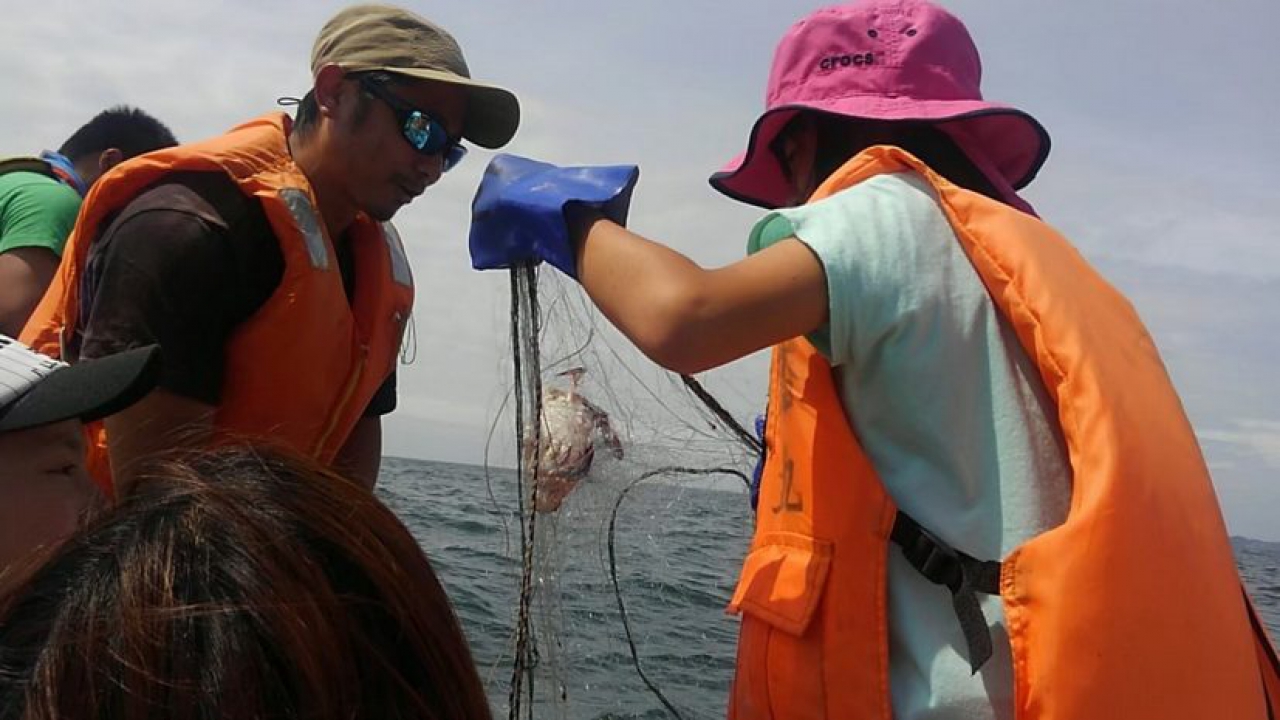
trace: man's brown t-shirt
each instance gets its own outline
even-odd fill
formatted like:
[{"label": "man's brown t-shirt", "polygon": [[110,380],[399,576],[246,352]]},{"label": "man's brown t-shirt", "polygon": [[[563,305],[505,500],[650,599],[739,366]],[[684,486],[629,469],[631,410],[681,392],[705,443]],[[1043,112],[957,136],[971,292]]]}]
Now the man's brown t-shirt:
[{"label": "man's brown t-shirt", "polygon": [[[175,172],[139,195],[116,214],[90,249],[81,288],[81,330],[72,341],[82,359],[96,358],[155,343],[161,346],[164,360],[161,388],[213,406],[219,402],[223,383],[225,348],[234,330],[259,310],[279,286],[284,270],[283,255],[260,202],[241,193],[229,177],[219,172]],[[396,377],[393,373],[377,392],[364,413],[366,417],[388,414],[396,408]],[[349,243],[338,243],[338,261],[348,299],[353,295],[354,260]]]}]

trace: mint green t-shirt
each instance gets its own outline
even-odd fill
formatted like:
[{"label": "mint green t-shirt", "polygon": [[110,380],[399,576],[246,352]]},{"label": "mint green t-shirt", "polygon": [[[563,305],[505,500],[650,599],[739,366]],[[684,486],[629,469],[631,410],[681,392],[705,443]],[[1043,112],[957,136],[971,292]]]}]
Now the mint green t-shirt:
[{"label": "mint green t-shirt", "polygon": [[75,190],[52,178],[35,172],[15,171],[0,174],[0,253],[23,247],[38,247],[47,248],[59,256],[74,225],[82,199]]},{"label": "mint green t-shirt", "polygon": [[[892,499],[903,510],[954,547],[982,559],[1000,559],[1024,541],[1063,522],[1070,504],[1070,472],[1053,405],[1044,392],[1037,370],[994,305],[943,214],[931,187],[915,173],[882,174],[816,203],[769,214],[753,230],[748,249],[752,253],[793,234],[813,251],[824,268],[829,296],[829,323],[809,337],[833,366],[847,416]],[[1013,718],[1014,700],[1010,652],[1000,598],[981,595],[983,612],[992,626],[994,656],[975,677],[970,672],[964,639],[947,589],[926,581],[892,545],[889,550],[888,585],[891,693],[895,720]]]}]

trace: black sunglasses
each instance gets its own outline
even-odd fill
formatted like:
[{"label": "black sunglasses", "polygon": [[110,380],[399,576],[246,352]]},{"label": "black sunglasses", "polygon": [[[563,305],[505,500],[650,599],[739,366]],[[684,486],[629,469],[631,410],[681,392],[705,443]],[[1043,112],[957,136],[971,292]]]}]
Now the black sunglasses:
[{"label": "black sunglasses", "polygon": [[442,171],[447,172],[459,163],[466,154],[467,150],[459,141],[451,139],[442,124],[424,112],[415,108],[389,91],[378,82],[368,77],[359,77],[359,83],[364,91],[383,102],[393,111],[401,125],[401,133],[405,140],[419,152],[428,155],[442,155]]}]

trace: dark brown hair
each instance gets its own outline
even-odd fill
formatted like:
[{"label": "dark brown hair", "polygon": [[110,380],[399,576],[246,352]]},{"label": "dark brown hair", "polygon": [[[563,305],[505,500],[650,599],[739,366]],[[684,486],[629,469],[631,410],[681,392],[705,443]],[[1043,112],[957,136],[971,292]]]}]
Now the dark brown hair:
[{"label": "dark brown hair", "polygon": [[303,460],[231,448],[161,461],[144,471],[129,498],[66,543],[26,579],[0,596],[0,720],[175,719],[239,720],[284,718],[489,720],[490,712],[469,648],[446,596],[423,552],[395,515],[363,488]]}]

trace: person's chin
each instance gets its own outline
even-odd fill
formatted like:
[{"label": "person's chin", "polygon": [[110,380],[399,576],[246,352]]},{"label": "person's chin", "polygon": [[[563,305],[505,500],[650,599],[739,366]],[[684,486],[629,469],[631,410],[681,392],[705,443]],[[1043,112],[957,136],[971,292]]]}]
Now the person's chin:
[{"label": "person's chin", "polygon": [[371,217],[382,222],[389,221],[401,209],[410,204],[417,197],[402,191],[398,191],[381,203],[366,208],[365,212]]},{"label": "person's chin", "polygon": [[384,204],[376,206],[366,207],[364,212],[371,218],[379,222],[385,222],[390,221],[403,205],[399,204]]}]

